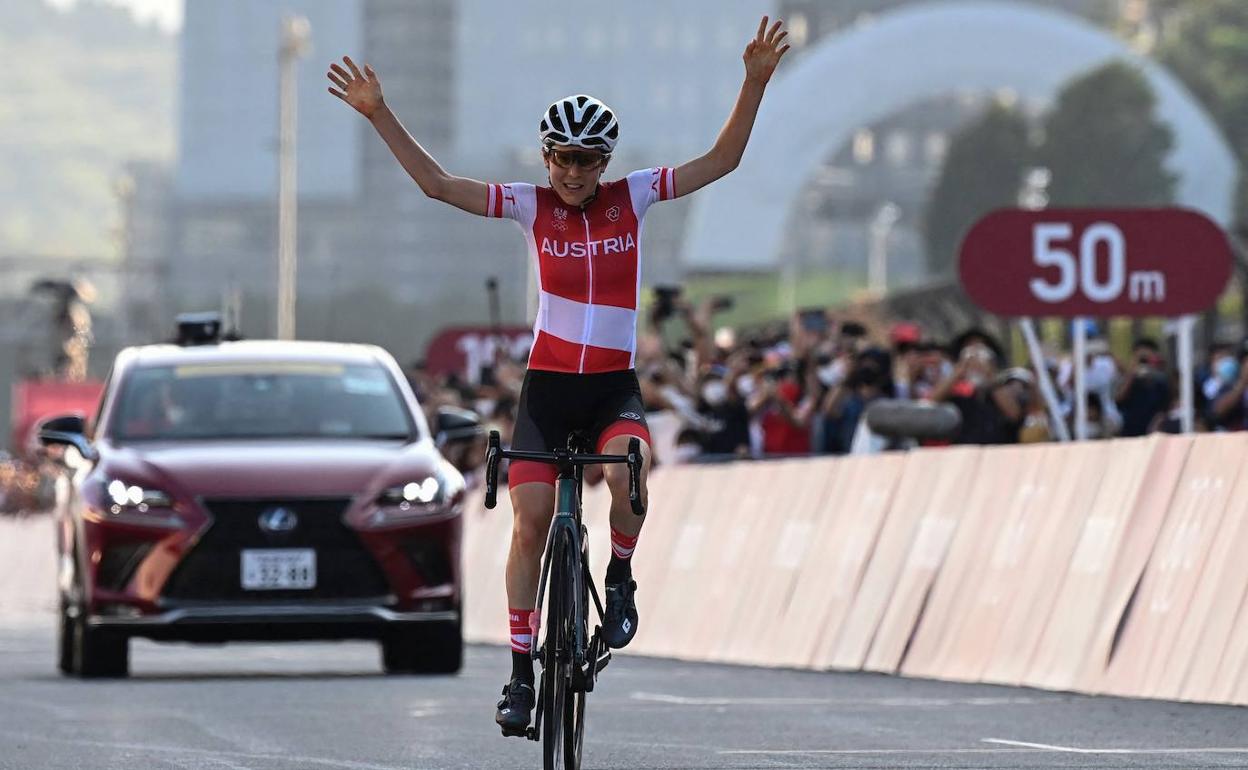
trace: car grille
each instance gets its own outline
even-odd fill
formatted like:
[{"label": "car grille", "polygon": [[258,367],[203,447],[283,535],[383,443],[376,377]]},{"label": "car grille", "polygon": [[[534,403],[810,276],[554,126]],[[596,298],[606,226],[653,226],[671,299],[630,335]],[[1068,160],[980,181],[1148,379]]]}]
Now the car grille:
[{"label": "car grille", "polygon": [[[246,500],[213,499],[203,501],[214,520],[194,547],[181,561],[167,583],[162,595],[168,600],[236,600],[251,601],[305,599],[342,599],[379,597],[391,593],[384,575],[353,531],[340,520],[350,499],[282,500]],[[316,550],[316,583],[314,588],[294,590],[243,590],[241,578],[241,550],[254,548],[311,548]],[[296,526],[288,532],[268,532],[260,527],[261,513],[280,506],[294,512],[298,519]]]}]

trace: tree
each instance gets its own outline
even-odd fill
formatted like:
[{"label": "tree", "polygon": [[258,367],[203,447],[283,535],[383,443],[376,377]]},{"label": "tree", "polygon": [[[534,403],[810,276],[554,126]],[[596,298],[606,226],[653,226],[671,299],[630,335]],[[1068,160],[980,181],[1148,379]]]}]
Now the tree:
[{"label": "tree", "polygon": [[1037,153],[1039,163],[1049,169],[1053,178],[1048,191],[1051,206],[1157,206],[1172,203],[1176,178],[1164,165],[1173,141],[1171,130],[1155,118],[1155,96],[1141,72],[1123,62],[1111,62],[1073,80],[1064,87],[1044,122],[1044,140]]},{"label": "tree", "polygon": [[1028,127],[1023,115],[995,102],[982,116],[954,136],[925,213],[925,233],[928,270],[932,276],[947,276],[954,272],[958,248],[962,239],[977,220],[994,209],[1015,205],[1024,171],[1029,162]]},{"label": "tree", "polygon": [[1170,0],[1170,5],[1162,8],[1163,30],[1156,57],[1177,76],[1209,112],[1238,157],[1240,165],[1237,211],[1240,219],[1236,230],[1248,229],[1248,164],[1248,4],[1240,0],[1203,0],[1197,3],[1179,3]]}]

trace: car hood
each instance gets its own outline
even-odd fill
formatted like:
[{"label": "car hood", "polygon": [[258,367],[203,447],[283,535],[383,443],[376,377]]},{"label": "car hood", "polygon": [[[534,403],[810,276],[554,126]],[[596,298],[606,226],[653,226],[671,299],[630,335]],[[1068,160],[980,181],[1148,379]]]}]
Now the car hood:
[{"label": "car hood", "polygon": [[404,444],[397,441],[207,441],[200,443],[143,443],[103,450],[97,472],[102,476],[165,489],[176,496],[205,497],[352,496],[426,478],[437,470],[441,458],[428,442]]}]

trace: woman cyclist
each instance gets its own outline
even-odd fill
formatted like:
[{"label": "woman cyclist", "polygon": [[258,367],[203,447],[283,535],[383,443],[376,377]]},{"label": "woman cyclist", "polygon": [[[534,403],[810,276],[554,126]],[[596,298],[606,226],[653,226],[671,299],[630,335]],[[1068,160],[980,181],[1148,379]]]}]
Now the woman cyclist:
[{"label": "woman cyclist", "polygon": [[[624,454],[631,436],[640,438],[644,460],[641,493],[646,501],[645,473],[650,465],[649,437],[635,371],[636,319],[640,281],[640,229],[648,205],[690,194],[735,169],[744,152],[766,85],[788,47],[781,22],[764,17],[743,55],[745,75],[735,106],[710,151],[677,167],[656,167],[633,172],[614,182],[600,181],[619,138],[619,123],[613,110],[587,94],[569,96],[552,103],[539,122],[540,149],[548,175],[547,187],[524,183],[492,184],[448,174],[408,132],[385,103],[379,78],[368,64],[361,71],[349,57],[329,67],[330,92],[367,118],[404,168],[426,195],[482,217],[507,217],[520,224],[539,274],[539,301],[534,340],[519,401],[512,448],[545,452],[564,445],[572,429],[592,435],[599,453]],[[541,559],[554,506],[554,466],[514,461],[508,475],[515,523],[506,573],[513,669],[495,717],[505,735],[524,735],[535,702],[530,623],[536,600]],[[627,468],[612,464],[604,469],[612,500],[610,513],[612,553],[605,579],[606,605],[603,638],[610,647],[624,647],[635,636],[638,622],[630,562],[644,519],[630,512]]]}]

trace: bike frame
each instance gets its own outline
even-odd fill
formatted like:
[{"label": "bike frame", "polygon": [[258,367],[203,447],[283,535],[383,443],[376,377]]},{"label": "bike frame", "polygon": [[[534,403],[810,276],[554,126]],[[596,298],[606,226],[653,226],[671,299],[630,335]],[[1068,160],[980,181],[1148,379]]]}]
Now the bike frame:
[{"label": "bike frame", "polygon": [[[534,642],[531,654],[540,663],[551,638],[539,647],[536,643],[540,637],[542,611],[547,596],[552,565],[556,562],[556,550],[565,542],[570,550],[573,630],[570,657],[572,675],[566,692],[579,692],[581,697],[592,691],[598,673],[610,659],[610,653],[600,639],[597,631],[587,640],[589,617],[584,596],[591,596],[601,622],[605,612],[588,567],[587,537],[581,518],[581,497],[584,465],[593,464],[626,463],[629,469],[629,495],[631,508],[636,515],[644,515],[645,509],[640,497],[640,476],[643,462],[638,438],[631,438],[627,455],[601,455],[584,453],[584,441],[576,433],[569,437],[568,448],[548,452],[531,452],[502,449],[500,435],[495,431],[490,433],[486,462],[486,507],[491,510],[497,503],[497,466],[503,457],[549,463],[557,466],[555,507],[547,538],[540,575],[536,606],[530,620],[530,628]],[[529,728],[528,737],[536,742],[542,740],[542,717],[547,677],[552,675],[543,662],[542,687],[538,690],[534,724]],[[565,619],[550,619],[556,623]]]}]

